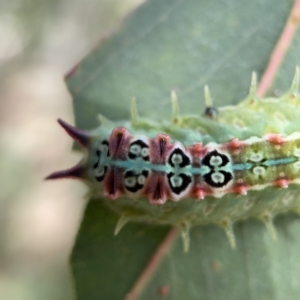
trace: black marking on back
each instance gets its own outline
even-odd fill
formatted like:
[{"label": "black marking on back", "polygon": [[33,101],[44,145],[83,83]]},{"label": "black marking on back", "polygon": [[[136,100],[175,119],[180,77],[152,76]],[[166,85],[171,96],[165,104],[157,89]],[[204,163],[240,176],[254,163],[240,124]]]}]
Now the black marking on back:
[{"label": "black marking on back", "polygon": [[214,150],[205,155],[205,156],[202,160],[202,165],[205,165],[211,168],[212,168],[216,167],[210,164],[210,159],[213,157],[211,156],[216,156],[221,158],[222,162],[218,167],[222,167],[229,163],[229,158],[225,155],[220,153],[216,150]]},{"label": "black marking on back", "polygon": [[212,107],[206,107],[204,114],[205,116],[209,118],[214,119],[216,118],[218,114],[218,110],[216,108]]},{"label": "black marking on back", "polygon": [[136,159],[138,157],[142,157],[143,160],[148,161],[149,161],[149,155],[145,156],[142,156],[142,154],[138,155],[135,153],[130,152],[130,149],[131,147],[136,145],[140,147],[141,148],[141,152],[144,148],[148,149],[149,147],[146,143],[141,140],[137,140],[133,142],[129,145],[129,149],[128,156],[130,159]]},{"label": "black marking on back", "polygon": [[106,145],[108,149],[107,155],[109,158],[110,154],[109,149],[109,144],[107,140],[104,140],[102,143],[102,145]]},{"label": "black marking on back", "polygon": [[177,148],[171,153],[171,155],[169,157],[168,163],[173,167],[175,166],[172,160],[173,156],[176,155],[180,155],[182,159],[182,162],[178,166],[182,168],[187,166],[190,165],[191,162],[189,158],[181,149]]},{"label": "black marking on back", "polygon": [[[145,184],[142,184],[138,181],[140,176],[143,176],[145,180],[146,180],[149,175],[149,171],[145,170],[144,169],[141,173],[137,173],[134,171],[127,171],[124,176],[124,182],[125,188],[129,191],[134,193],[143,188]],[[126,184],[126,179],[130,179],[128,178],[132,179],[135,184],[131,185]]]},{"label": "black marking on back", "polygon": [[97,152],[96,150],[97,160],[93,167],[95,170],[97,168],[100,161],[100,152],[98,149]]},{"label": "black marking on back", "polygon": [[[192,180],[191,176],[187,175],[183,173],[176,175],[172,172],[167,174],[168,180],[169,185],[172,191],[173,192],[178,195],[186,190],[190,184],[191,184]],[[172,180],[170,179],[175,176],[176,176],[182,179],[182,184],[179,186],[173,186],[172,184]]]},{"label": "black marking on back", "polygon": [[231,173],[224,171],[217,171],[220,173],[224,175],[224,180],[221,182],[215,182],[212,177],[216,172],[212,171],[211,172],[204,175],[203,178],[207,184],[208,183],[211,186],[216,188],[220,188],[227,185],[229,181],[233,179],[233,175]]},{"label": "black marking on back", "polygon": [[[96,162],[93,166],[94,169],[96,169],[98,168],[101,161],[101,157],[103,156],[103,152],[98,149],[99,150],[96,150],[97,161]],[[102,182],[108,169],[108,166],[101,166],[102,170],[104,171],[102,175],[101,176],[97,176],[95,175],[96,180],[100,182],[101,180]],[[109,158],[109,145],[108,141],[104,140],[101,144],[102,145],[106,145],[107,147],[107,155]]]},{"label": "black marking on back", "polygon": [[95,176],[97,181],[99,181],[97,182],[103,181],[104,178],[106,173],[107,173],[108,167],[106,166],[102,167],[104,168],[104,172],[103,175],[99,176]]},{"label": "black marking on back", "polygon": [[[208,166],[210,168],[210,172],[204,175],[203,176],[204,181],[211,186],[216,188],[220,188],[227,185],[229,181],[233,179],[233,177],[232,173],[227,171],[221,170],[219,169],[227,165],[230,161],[227,155],[220,153],[216,150],[214,150],[210,152],[202,159],[202,165]],[[211,159],[218,159],[220,160],[220,164],[216,165],[211,164]]]}]

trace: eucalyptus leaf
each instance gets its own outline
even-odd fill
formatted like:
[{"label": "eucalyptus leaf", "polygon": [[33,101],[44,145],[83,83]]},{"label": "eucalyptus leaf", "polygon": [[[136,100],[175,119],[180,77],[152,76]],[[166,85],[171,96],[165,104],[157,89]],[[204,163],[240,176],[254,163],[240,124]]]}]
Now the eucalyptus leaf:
[{"label": "eucalyptus leaf", "polygon": [[[236,104],[248,94],[252,70],[256,71],[260,80],[289,16],[294,1],[264,0],[247,1],[243,0],[214,1],[196,0],[149,0],[127,19],[122,29],[87,56],[79,66],[77,72],[67,83],[74,98],[75,114],[78,127],[88,130],[99,125],[97,115],[101,114],[112,120],[129,119],[131,97],[136,97],[138,110],[141,116],[160,121],[171,116],[170,90],[175,90],[178,96],[181,114],[203,114],[205,108],[203,90],[205,84],[209,84],[215,107]],[[157,270],[139,299],[231,299],[300,299],[300,289],[297,284],[300,273],[300,268],[297,250],[300,246],[299,231],[300,221],[294,214],[277,217],[274,224],[278,230],[278,241],[273,242],[262,223],[252,219],[237,223],[235,229],[238,249],[232,250],[221,228],[211,225],[192,229],[190,250],[188,254],[183,254],[181,241],[177,241]],[[127,224],[117,237],[112,236],[118,217],[98,200],[89,202],[77,239],[72,258],[74,275],[79,299],[123,299],[132,287],[168,231],[166,227],[151,226],[146,224]],[[297,33],[271,88],[267,93],[272,94],[277,88],[282,92],[288,89],[294,74],[295,66],[300,64],[300,35]],[[165,286],[165,294],[160,291]]]}]

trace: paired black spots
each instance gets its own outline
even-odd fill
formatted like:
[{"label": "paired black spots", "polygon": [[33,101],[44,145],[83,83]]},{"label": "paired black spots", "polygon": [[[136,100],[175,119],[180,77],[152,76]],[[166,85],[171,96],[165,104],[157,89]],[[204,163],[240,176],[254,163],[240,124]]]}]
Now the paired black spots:
[{"label": "paired black spots", "polygon": [[177,174],[176,174],[172,172],[167,174],[169,184],[173,192],[178,195],[186,190],[191,183],[192,181],[192,179],[190,175],[187,175],[183,173]]},{"label": "paired black spots", "polygon": [[224,166],[228,164],[229,162],[229,158],[224,154],[219,153],[217,150],[214,150],[210,152],[202,159],[202,165],[205,165],[211,168],[219,167],[219,168]]},{"label": "paired black spots", "polygon": [[[149,177],[151,168],[158,168],[150,163],[149,146],[145,141],[139,139],[132,142],[129,146],[127,155],[129,159],[133,164],[127,171],[125,167],[123,178],[125,189],[130,192],[135,193],[144,188]],[[169,186],[171,190],[174,194],[179,195],[188,190],[193,181],[191,158],[186,154],[184,150],[176,146],[168,157],[166,168],[166,174]],[[201,162],[201,166],[199,171],[206,183],[215,188],[220,188],[225,186],[233,179],[233,175],[229,168],[230,160],[226,154],[219,153],[216,149],[207,153]],[[98,147],[96,151],[97,159],[93,166],[94,170],[94,175],[97,181],[103,181],[109,167],[109,146],[108,141],[104,140]],[[150,165],[145,166],[145,163]]]},{"label": "paired black spots", "polygon": [[220,188],[227,185],[228,182],[233,179],[233,177],[231,173],[224,171],[211,171],[211,172],[204,175],[203,177],[206,183],[207,183],[213,187]]},{"label": "paired black spots", "polygon": [[146,161],[149,161],[149,147],[146,143],[141,140],[137,140],[133,142],[132,142],[129,147],[128,157],[131,159],[136,159],[139,157]]},{"label": "paired black spots", "polygon": [[134,193],[138,191],[144,187],[145,183],[146,180],[149,175],[149,171],[145,170],[144,170],[140,173],[139,173],[132,171],[127,171],[125,174],[124,179],[124,183],[127,190]]},{"label": "paired black spots", "polygon": [[178,166],[181,168],[185,167],[191,164],[190,158],[180,149],[178,148],[176,148],[171,154],[169,158],[168,163],[173,167]]},{"label": "paired black spots", "polygon": [[210,171],[204,175],[203,176],[204,181],[213,187],[219,188],[224,186],[228,184],[229,181],[233,179],[233,177],[232,173],[224,170],[222,168],[226,166],[230,161],[228,157],[224,154],[219,153],[216,149],[210,152],[203,158],[202,163],[202,165],[205,166],[209,167]]},{"label": "paired black spots", "polygon": [[108,169],[108,166],[104,164],[103,165],[103,160],[105,157],[109,157],[109,146],[108,141],[104,140],[99,146],[97,150],[96,149],[97,160],[94,165],[93,167],[94,169],[94,175],[97,181],[102,182]]},{"label": "paired black spots", "polygon": [[188,188],[192,181],[192,179],[191,175],[183,172],[182,168],[189,166],[191,163],[190,158],[179,148],[175,148],[171,154],[168,160],[168,163],[174,168],[174,172],[171,172],[167,174],[168,182],[172,192],[178,195],[185,191]]},{"label": "paired black spots", "polygon": [[[131,170],[124,173],[124,182],[125,188],[129,191],[133,193],[137,192],[142,189],[145,185],[145,182],[149,175],[149,171],[147,170],[135,171]],[[129,147],[128,154],[128,158],[131,160],[136,160],[138,164],[138,160],[147,161],[149,161],[149,147],[144,141],[140,140],[136,140],[130,144]]]}]

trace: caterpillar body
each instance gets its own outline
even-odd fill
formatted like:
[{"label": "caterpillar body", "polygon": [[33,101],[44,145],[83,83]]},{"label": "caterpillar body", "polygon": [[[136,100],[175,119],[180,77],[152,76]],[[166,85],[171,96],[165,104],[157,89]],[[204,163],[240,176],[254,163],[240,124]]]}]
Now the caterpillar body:
[{"label": "caterpillar body", "polygon": [[184,250],[188,249],[189,242],[188,231],[192,225],[214,223],[220,225],[224,228],[232,247],[236,247],[232,226],[233,222],[252,216],[261,219],[266,225],[272,237],[277,238],[272,220],[276,214],[288,211],[299,211],[300,200],[296,197],[300,181],[300,130],[295,122],[300,116],[299,69],[297,66],[292,85],[289,91],[279,98],[259,98],[256,94],[256,75],[252,76],[249,96],[236,106],[230,106],[214,109],[209,91],[205,86],[206,111],[203,116],[180,116],[175,92],[172,93],[173,113],[170,120],[159,123],[138,117],[134,99],[131,110],[131,121],[114,123],[101,116],[101,125],[98,129],[90,131],[80,130],[59,119],[60,125],[82,146],[84,158],[73,168],[51,174],[46,179],[73,177],[86,182],[95,196],[100,197],[121,216],[116,228],[115,234],[130,220],[173,224],[181,228],[184,245]]}]

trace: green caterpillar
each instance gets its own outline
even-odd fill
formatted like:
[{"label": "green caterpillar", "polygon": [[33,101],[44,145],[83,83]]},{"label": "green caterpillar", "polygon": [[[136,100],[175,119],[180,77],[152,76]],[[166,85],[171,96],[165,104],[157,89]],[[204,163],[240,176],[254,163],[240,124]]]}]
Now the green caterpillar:
[{"label": "green caterpillar", "polygon": [[84,158],[74,168],[53,173],[46,178],[53,179],[71,177],[80,179],[90,186],[93,197],[100,197],[110,207],[121,215],[120,219],[116,227],[115,234],[129,221],[139,221],[174,225],[181,228],[185,252],[189,246],[189,228],[194,225],[214,223],[223,227],[232,247],[235,247],[235,239],[232,227],[236,221],[250,217],[258,218],[264,222],[273,239],[277,239],[273,223],[274,215],[288,211],[299,211],[300,201],[297,197],[298,185],[300,181],[300,132],[297,122],[300,116],[299,71],[297,66],[291,89],[279,98],[259,98],[256,94],[256,76],[253,72],[249,96],[236,106],[227,106],[216,109],[212,105],[212,101],[207,85],[205,89],[206,109],[204,115],[180,116],[176,95],[172,92],[173,113],[171,119],[160,123],[138,117],[135,100],[133,100],[131,110],[131,121],[119,122],[112,122],[100,116],[101,126],[97,129],[90,131],[79,130],[59,119],[60,124],[83,148]]}]

